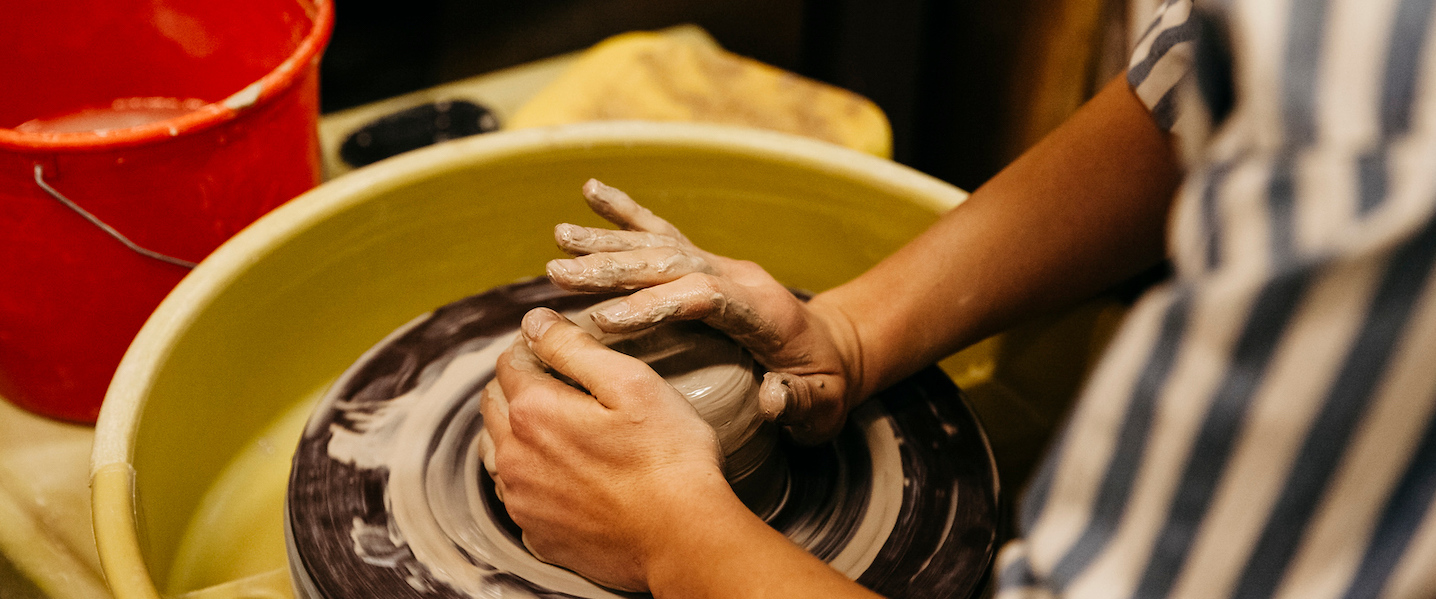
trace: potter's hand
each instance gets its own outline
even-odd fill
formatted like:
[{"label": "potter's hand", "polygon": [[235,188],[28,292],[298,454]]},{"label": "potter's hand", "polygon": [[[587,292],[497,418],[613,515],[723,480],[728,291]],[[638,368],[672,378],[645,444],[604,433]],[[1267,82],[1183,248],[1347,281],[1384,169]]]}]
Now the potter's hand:
[{"label": "potter's hand", "polygon": [[555,238],[561,248],[576,258],[551,261],[546,270],[551,280],[566,290],[592,292],[638,290],[620,303],[593,314],[594,323],[607,332],[629,332],[667,320],[701,320],[745,345],[767,370],[760,392],[760,408],[765,418],[783,423],[798,442],[816,443],[833,437],[840,429],[860,387],[856,334],[843,313],[818,301],[804,304],[755,263],[718,256],[697,247],[671,224],[635,202],[623,192],[592,179],[583,186],[583,195],[596,213],[623,229],[618,231],[563,224],[556,226]]},{"label": "potter's hand", "polygon": [[[503,483],[505,507],[524,532],[525,544],[541,559],[565,566],[610,587],[639,591],[648,589],[648,567],[653,555],[671,552],[672,537],[681,537],[687,520],[711,516],[710,509],[746,511],[723,479],[716,435],[686,399],[642,361],[611,350],[554,311],[542,308],[530,312],[523,320],[521,337],[498,361],[496,379],[486,390],[482,405],[486,428],[492,436],[495,466]],[[564,374],[589,391],[592,396],[555,378],[550,371]]]}]

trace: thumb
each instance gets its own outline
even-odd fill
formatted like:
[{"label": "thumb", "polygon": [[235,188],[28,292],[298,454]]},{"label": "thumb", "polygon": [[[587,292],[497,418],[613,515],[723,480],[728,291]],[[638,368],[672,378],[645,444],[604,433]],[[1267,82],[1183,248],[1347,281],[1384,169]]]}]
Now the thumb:
[{"label": "thumb", "polygon": [[759,411],[763,418],[784,425],[794,440],[802,444],[811,445],[831,439],[841,430],[847,414],[840,397],[825,397],[822,392],[829,385],[815,384],[823,375],[802,376],[790,373],[768,371],[765,375],[758,395]]},{"label": "thumb", "polygon": [[[611,409],[640,404],[662,396],[662,389],[671,387],[646,364],[638,359],[613,350],[565,317],[547,308],[536,308],[525,314],[520,328],[525,345],[537,359],[557,373],[576,382],[602,405]],[[506,388],[510,386],[508,380],[502,380]],[[553,380],[545,375],[544,382]]]}]

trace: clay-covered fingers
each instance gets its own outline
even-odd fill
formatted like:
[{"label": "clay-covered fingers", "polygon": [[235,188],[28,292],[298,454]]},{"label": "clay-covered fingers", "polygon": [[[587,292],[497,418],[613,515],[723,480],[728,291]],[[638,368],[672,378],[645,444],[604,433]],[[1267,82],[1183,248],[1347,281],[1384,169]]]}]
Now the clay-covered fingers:
[{"label": "clay-covered fingers", "polygon": [[[645,399],[657,392],[671,389],[665,381],[646,364],[636,358],[614,351],[569,320],[551,309],[537,308],[527,313],[522,321],[521,332],[525,344],[535,357],[554,370],[575,381],[607,408],[619,409],[634,401]],[[533,380],[513,380],[501,379],[501,383],[510,393]]]},{"label": "clay-covered fingers", "polygon": [[693,273],[713,273],[714,269],[707,258],[700,253],[673,247],[656,247],[609,253],[600,253],[550,261],[546,266],[546,274],[555,284],[567,290],[588,292],[641,289],[670,282]]},{"label": "clay-covered fingers", "polygon": [[480,410],[485,422],[485,431],[489,436],[489,444],[495,448],[499,445],[506,443],[511,434],[509,428],[509,413],[508,402],[496,377],[489,382],[479,394]]},{"label": "clay-covered fingers", "polygon": [[590,179],[583,186],[582,193],[591,209],[606,220],[626,230],[647,232],[665,235],[686,243],[687,239],[676,227],[639,204],[622,191],[604,184],[595,179]]},{"label": "clay-covered fingers", "polygon": [[573,256],[579,256],[596,253],[628,251],[647,248],[668,247],[687,247],[692,244],[686,244],[667,235],[642,231],[616,230],[586,227],[567,223],[563,223],[555,226],[554,234],[555,240],[560,249]]},{"label": "clay-covered fingers", "polygon": [[484,467],[494,482],[496,495],[503,502],[506,491],[506,486],[497,469],[496,456],[500,445],[507,444],[511,436],[507,401],[497,379],[492,379],[479,396],[480,408],[484,421],[484,427],[478,434],[477,440]]},{"label": "clay-covered fingers", "polygon": [[594,323],[607,332],[627,332],[642,329],[663,321],[678,320],[699,320],[725,333],[758,354],[763,354],[780,341],[776,325],[766,318],[754,305],[755,299],[748,289],[725,277],[704,273],[691,273],[671,282],[640,290],[618,302],[591,315]]}]

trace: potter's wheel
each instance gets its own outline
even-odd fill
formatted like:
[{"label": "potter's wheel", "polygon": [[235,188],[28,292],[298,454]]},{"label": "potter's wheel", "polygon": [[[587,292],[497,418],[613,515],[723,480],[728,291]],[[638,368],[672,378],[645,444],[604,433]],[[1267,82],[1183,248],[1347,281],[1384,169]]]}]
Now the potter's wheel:
[{"label": "potter's wheel", "polygon": [[[313,414],[295,453],[286,506],[286,534],[294,583],[301,597],[405,596],[410,597],[631,597],[597,585],[571,572],[536,560],[523,548],[520,531],[508,518],[476,451],[482,422],[475,396],[492,377],[494,360],[510,343],[524,313],[538,305],[572,313],[609,297],[567,293],[540,279],[506,286],[450,304],[403,326],[360,358],[333,386]],[[852,415],[838,439],[813,449],[780,443],[789,468],[786,500],[766,521],[798,544],[862,584],[888,597],[968,597],[984,579],[995,548],[996,478],[986,440],[957,388],[934,366],[881,393]]]}]

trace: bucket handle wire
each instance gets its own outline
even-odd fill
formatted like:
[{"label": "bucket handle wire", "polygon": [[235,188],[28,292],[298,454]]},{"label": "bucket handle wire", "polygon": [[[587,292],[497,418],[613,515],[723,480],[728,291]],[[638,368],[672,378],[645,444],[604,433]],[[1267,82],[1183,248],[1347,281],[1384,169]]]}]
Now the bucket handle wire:
[{"label": "bucket handle wire", "polygon": [[37,185],[55,199],[130,249],[145,256],[171,264],[190,269],[197,267],[195,263],[147,249],[138,245],[109,225],[105,223],[66,197],[47,183],[44,179],[42,165],[34,164],[34,179]]}]

